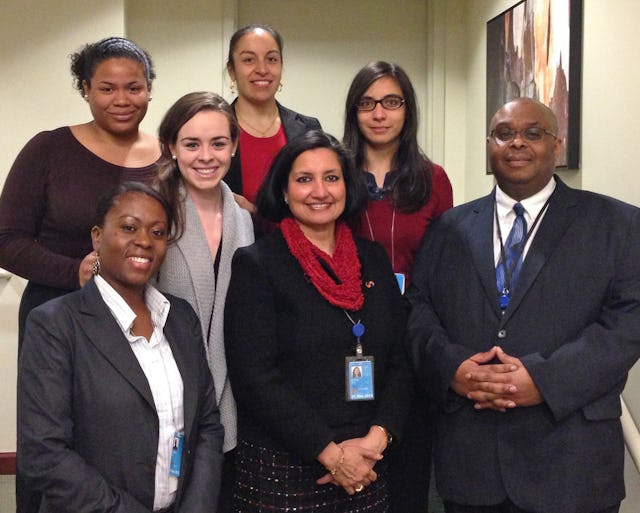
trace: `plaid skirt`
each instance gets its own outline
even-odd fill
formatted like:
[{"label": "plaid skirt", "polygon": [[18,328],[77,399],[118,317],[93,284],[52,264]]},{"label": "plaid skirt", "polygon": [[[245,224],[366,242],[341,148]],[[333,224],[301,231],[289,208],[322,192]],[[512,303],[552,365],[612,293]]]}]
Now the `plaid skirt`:
[{"label": "plaid skirt", "polygon": [[236,482],[234,486],[234,513],[299,512],[328,513],[389,513],[388,491],[385,470],[381,462],[376,465],[377,480],[361,492],[350,496],[343,489],[332,484],[318,485],[314,482],[327,473],[319,463],[307,464],[294,454],[275,451],[240,440],[237,447],[236,460]]}]

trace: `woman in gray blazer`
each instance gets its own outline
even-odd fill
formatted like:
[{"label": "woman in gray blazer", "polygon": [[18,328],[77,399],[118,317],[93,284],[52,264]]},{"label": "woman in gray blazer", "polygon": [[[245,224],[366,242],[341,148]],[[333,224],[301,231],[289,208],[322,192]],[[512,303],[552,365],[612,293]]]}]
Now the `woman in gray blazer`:
[{"label": "woman in gray blazer", "polygon": [[224,450],[225,456],[220,511],[228,511],[224,506],[231,498],[233,480],[233,458],[236,445],[236,407],[227,372],[223,335],[223,313],[230,276],[231,260],[236,249],[251,244],[254,240],[252,221],[248,212],[238,206],[230,189],[222,180],[229,168],[237,144],[239,130],[232,111],[227,102],[218,95],[208,92],[194,92],[181,97],[166,113],[160,125],[159,134],[164,158],[160,173],[162,189],[178,208],[182,236],[168,248],[167,255],[158,275],[158,285],[160,289],[187,300],[199,315],[208,363],[214,379],[216,398],[225,430]]},{"label": "woman in gray blazer", "polygon": [[222,461],[223,430],[215,403],[213,384],[205,361],[198,319],[187,302],[159,291],[147,283],[160,267],[172,232],[172,213],[165,199],[143,183],[126,182],[99,203],[96,224],[92,230],[95,275],[82,289],[52,300],[29,312],[18,370],[18,466],[30,489],[43,494],[39,512],[148,513],[155,511],[178,513],[213,513],[217,504]]}]

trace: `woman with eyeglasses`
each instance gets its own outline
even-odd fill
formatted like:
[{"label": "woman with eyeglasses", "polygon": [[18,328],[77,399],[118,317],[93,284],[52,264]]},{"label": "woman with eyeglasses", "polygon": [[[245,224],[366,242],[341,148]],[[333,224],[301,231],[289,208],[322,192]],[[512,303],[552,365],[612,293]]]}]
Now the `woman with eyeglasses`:
[{"label": "woman with eyeglasses", "polygon": [[[344,144],[355,156],[356,165],[367,185],[368,199],[366,209],[353,226],[356,235],[378,242],[385,248],[402,293],[408,285],[412,263],[429,223],[453,205],[451,184],[443,168],[433,163],[420,149],[417,139],[418,112],[414,89],[406,72],[397,64],[380,61],[368,64],[358,72],[352,82],[346,99]],[[392,451],[390,477],[392,512],[427,512],[430,465],[430,428],[427,419],[428,405],[421,399],[415,406],[416,411],[407,427],[404,441]]]}]

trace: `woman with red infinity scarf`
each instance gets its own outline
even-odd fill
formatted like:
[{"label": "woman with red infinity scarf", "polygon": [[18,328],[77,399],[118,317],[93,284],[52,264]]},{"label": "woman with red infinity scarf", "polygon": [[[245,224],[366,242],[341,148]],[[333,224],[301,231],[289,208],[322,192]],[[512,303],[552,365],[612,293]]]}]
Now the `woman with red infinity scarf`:
[{"label": "woman with red infinity scarf", "polygon": [[346,223],[359,214],[366,192],[349,156],[335,138],[320,131],[312,131],[289,142],[276,157],[257,197],[258,213],[279,224],[281,229],[236,252],[225,311],[225,344],[229,372],[238,407],[237,480],[234,491],[234,512],[294,511],[389,512],[384,454],[395,438],[401,436],[410,401],[410,371],[402,344],[405,327],[405,313],[401,296],[388,259],[382,247],[371,241],[355,239]]}]

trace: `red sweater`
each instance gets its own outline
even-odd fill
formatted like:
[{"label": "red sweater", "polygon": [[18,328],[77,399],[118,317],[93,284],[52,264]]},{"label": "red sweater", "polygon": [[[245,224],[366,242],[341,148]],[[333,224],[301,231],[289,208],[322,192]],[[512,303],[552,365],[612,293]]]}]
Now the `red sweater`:
[{"label": "red sweater", "polygon": [[419,248],[425,232],[430,222],[438,217],[445,211],[453,206],[453,198],[451,184],[443,168],[434,164],[433,169],[431,195],[427,203],[417,211],[410,213],[403,213],[395,209],[395,216],[390,194],[385,195],[383,199],[379,200],[369,199],[367,209],[362,215],[354,231],[355,235],[370,240],[374,240],[383,246],[392,263],[394,272],[405,274],[407,287],[409,283],[411,269],[415,255]]}]

